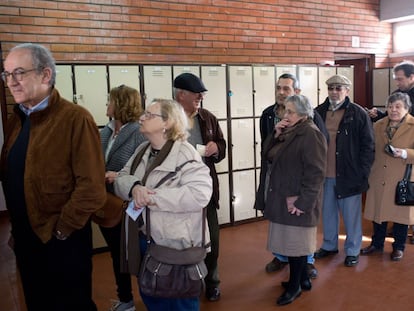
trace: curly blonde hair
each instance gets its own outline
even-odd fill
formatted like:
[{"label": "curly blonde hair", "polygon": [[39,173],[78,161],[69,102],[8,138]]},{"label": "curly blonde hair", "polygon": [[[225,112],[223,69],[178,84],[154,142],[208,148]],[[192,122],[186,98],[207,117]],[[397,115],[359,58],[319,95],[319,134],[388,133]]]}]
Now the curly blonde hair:
[{"label": "curly blonde hair", "polygon": [[109,102],[114,103],[114,118],[122,122],[123,125],[129,122],[138,121],[143,111],[140,93],[136,89],[123,85],[111,89],[109,96]]}]

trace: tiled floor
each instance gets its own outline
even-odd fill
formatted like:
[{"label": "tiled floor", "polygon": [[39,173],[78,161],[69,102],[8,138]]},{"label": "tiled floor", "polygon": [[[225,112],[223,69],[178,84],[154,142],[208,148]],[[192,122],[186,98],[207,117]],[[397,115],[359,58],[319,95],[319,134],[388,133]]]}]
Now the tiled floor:
[{"label": "tiled floor", "polygon": [[[390,262],[389,255],[391,248],[391,238],[386,245],[384,254],[371,257],[361,257],[359,265],[353,268],[343,266],[344,255],[341,242],[339,255],[317,261],[316,265],[319,271],[319,277],[315,280],[311,291],[302,293],[301,297],[291,304],[280,308],[285,310],[330,311],[347,311],[351,310],[378,311],[394,310],[405,311],[412,310],[414,306],[414,245],[408,244],[402,262]],[[282,292],[280,282],[288,278],[288,267],[279,273],[267,274],[264,270],[265,265],[272,257],[265,249],[267,230],[267,221],[259,221],[252,223],[221,229],[221,246],[220,267],[222,283],[222,299],[218,302],[212,303],[202,300],[201,311],[247,311],[256,310],[265,311],[278,309],[274,302]],[[0,218],[0,311],[25,311],[16,271],[13,253],[7,245],[9,230],[8,220],[4,216]],[[108,252],[94,255],[94,298],[99,310],[105,311],[109,309],[111,298],[115,298],[115,290]],[[371,225],[364,221],[365,245],[369,244]],[[140,311],[145,309],[137,294],[136,281],[134,284],[136,309]],[[319,232],[318,237],[320,246],[322,237]]]}]

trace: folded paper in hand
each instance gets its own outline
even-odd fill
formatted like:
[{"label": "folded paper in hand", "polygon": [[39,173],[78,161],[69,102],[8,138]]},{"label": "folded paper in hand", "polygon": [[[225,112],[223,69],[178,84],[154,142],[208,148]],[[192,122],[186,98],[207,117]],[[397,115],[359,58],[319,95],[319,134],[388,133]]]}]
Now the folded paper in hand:
[{"label": "folded paper in hand", "polygon": [[139,216],[141,214],[145,207],[139,208],[137,209],[136,210],[134,201],[130,201],[126,210],[126,212],[129,216],[130,217],[135,221]]}]

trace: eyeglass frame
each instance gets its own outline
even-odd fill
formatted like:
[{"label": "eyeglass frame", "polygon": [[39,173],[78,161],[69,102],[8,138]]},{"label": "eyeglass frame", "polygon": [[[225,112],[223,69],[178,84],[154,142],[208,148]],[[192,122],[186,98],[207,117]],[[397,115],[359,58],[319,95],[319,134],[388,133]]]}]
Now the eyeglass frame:
[{"label": "eyeglass frame", "polygon": [[23,76],[27,73],[38,70],[38,68],[34,68],[26,70],[22,68],[17,68],[12,71],[13,72],[3,71],[0,75],[2,80],[6,83],[8,83],[10,75],[12,77],[14,81],[20,82],[23,80]]},{"label": "eyeglass frame", "polygon": [[162,114],[152,113],[146,110],[142,113],[141,117],[143,117],[148,120],[153,119],[158,116],[158,117],[162,117],[160,118],[164,119],[164,116]]}]

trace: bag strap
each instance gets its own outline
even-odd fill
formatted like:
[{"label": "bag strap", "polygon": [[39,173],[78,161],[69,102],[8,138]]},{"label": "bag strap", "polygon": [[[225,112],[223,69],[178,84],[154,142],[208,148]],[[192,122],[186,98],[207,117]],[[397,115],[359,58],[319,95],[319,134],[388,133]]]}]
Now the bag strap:
[{"label": "bag strap", "polygon": [[403,179],[409,181],[411,177],[412,165],[413,164],[407,164],[406,166],[405,173]]},{"label": "bag strap", "polygon": [[144,147],[138,152],[131,165],[130,174],[130,175],[134,175],[135,172],[139,164],[142,159],[143,156],[150,145],[149,141],[145,147]]},{"label": "bag strap", "polygon": [[[170,172],[166,175],[156,184],[155,188],[159,187],[161,185],[166,181],[177,174],[182,168],[183,167],[188,163],[197,162],[194,160],[189,160],[176,167],[175,171],[171,172]],[[150,210],[148,207],[146,210],[146,222],[147,240],[147,244],[150,244],[151,240],[150,215]],[[206,246],[205,245],[205,226],[206,212],[206,208],[203,208],[202,219],[202,247]]]}]

